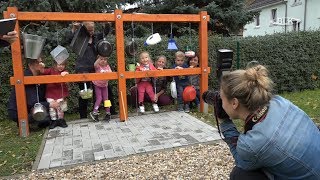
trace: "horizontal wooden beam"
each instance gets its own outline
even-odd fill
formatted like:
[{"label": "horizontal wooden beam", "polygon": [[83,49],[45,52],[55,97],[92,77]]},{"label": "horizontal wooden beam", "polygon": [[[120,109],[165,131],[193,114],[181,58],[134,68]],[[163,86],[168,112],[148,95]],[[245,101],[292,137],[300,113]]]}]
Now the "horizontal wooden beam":
[{"label": "horizontal wooden beam", "polygon": [[[70,82],[75,82],[88,81],[106,79],[113,80],[118,78],[118,76],[116,72],[111,72],[113,73],[94,73],[74,74],[70,74],[63,76],[57,75],[53,75],[25,76],[23,80],[23,83],[27,85],[28,84],[46,84],[51,83]],[[10,84],[13,85],[19,83],[17,79],[16,81],[13,76],[10,79]]]},{"label": "horizontal wooden beam", "polygon": [[64,13],[58,12],[19,12],[18,15],[18,20],[21,21],[114,21],[115,19],[114,14],[108,13],[72,13],[62,12]]},{"label": "horizontal wooden beam", "polygon": [[144,22],[200,22],[200,17],[199,15],[185,14],[123,14],[123,21],[132,21],[137,22],[135,21]]},{"label": "horizontal wooden beam", "polygon": [[[187,68],[185,69],[170,69],[147,71],[142,71],[128,72],[128,71],[124,74],[124,78],[129,79],[134,78],[153,77],[173,76],[190,75],[202,74],[201,73],[201,69],[199,68]],[[209,67],[208,69],[210,69]]]},{"label": "horizontal wooden beam", "polygon": [[[30,76],[25,76],[23,80],[24,85],[33,84],[46,84],[50,83],[71,82],[78,82],[98,80],[117,80],[118,78],[118,74],[117,72],[113,72],[111,73],[96,73],[74,74],[69,74],[65,76],[55,75]],[[186,69],[166,69],[162,70],[142,71],[138,71],[130,72],[132,71],[127,71],[122,74],[120,74],[120,77],[127,79],[137,78],[152,77],[175,76],[188,75],[192,75],[201,74],[201,68],[188,68]],[[13,85],[18,84],[23,82],[17,80],[14,77],[10,77],[10,84]],[[209,66],[206,70],[206,72],[210,72]]]},{"label": "horizontal wooden beam", "polygon": [[[80,13],[62,12],[64,13],[58,12],[18,12],[18,20],[21,21],[98,21],[115,21],[115,18],[114,14],[108,13]],[[123,21],[136,22],[192,22],[196,23],[201,21],[201,16],[192,14],[124,14],[118,18],[122,18]]]}]

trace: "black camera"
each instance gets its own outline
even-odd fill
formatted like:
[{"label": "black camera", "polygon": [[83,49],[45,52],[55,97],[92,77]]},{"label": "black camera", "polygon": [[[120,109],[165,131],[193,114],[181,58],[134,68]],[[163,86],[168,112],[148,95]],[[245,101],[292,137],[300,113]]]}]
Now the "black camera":
[{"label": "black camera", "polygon": [[220,96],[220,92],[218,91],[210,91],[210,90],[203,93],[202,98],[206,103],[214,106],[214,110],[215,116],[221,119],[224,119],[229,118],[228,114],[225,112],[222,106],[222,100]]},{"label": "black camera", "polygon": [[[218,49],[217,54],[216,75],[219,83],[222,75],[223,75],[230,72],[232,65],[233,55],[233,51],[228,49]],[[222,107],[222,102],[219,91],[210,91],[210,90],[203,93],[202,98],[206,103],[214,106],[214,111],[216,118],[224,119],[229,117]]]}]

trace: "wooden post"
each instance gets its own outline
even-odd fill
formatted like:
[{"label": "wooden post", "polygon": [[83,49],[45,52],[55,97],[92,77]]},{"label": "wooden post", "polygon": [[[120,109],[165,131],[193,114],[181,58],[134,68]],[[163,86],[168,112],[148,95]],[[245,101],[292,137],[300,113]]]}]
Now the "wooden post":
[{"label": "wooden post", "polygon": [[[199,30],[199,49],[200,53],[199,54],[201,71],[200,80],[200,95],[201,95],[206,91],[208,90],[208,73],[211,73],[209,72],[208,63],[208,37],[207,28],[208,28],[207,24],[209,21],[209,17],[205,11],[202,11],[198,14],[200,15]],[[200,96],[200,112],[203,112],[204,108],[204,102],[202,98]]]},{"label": "wooden post", "polygon": [[17,111],[18,115],[19,131],[20,136],[25,137],[29,136],[29,127],[28,116],[26,99],[26,95],[24,83],[24,76],[23,63],[21,55],[22,54],[20,44],[20,34],[18,16],[18,9],[15,7],[8,7],[8,11],[4,15],[5,18],[13,18],[13,17],[17,18],[15,29],[16,30],[18,35],[18,39],[11,45],[12,58],[13,66],[14,83],[16,95]]},{"label": "wooden post", "polygon": [[126,86],[125,68],[124,47],[124,41],[123,20],[123,15],[121,10],[115,10],[114,14],[115,16],[115,21],[116,35],[117,59],[118,65],[117,63],[118,79],[118,91],[119,105],[120,121],[126,121],[128,117],[127,105]]}]

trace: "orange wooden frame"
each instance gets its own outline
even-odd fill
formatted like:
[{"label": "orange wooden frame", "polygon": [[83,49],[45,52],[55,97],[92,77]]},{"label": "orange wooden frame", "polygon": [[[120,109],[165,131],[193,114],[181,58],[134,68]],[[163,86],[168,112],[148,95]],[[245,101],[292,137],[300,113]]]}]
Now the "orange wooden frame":
[{"label": "orange wooden frame", "polygon": [[[146,77],[174,76],[179,75],[189,75],[200,74],[200,88],[201,94],[208,89],[208,74],[211,70],[208,66],[208,55],[207,24],[209,21],[209,16],[204,10],[198,14],[127,14],[124,13],[120,10],[115,10],[113,14],[109,13],[77,13],[55,12],[19,12],[16,7],[8,7],[7,11],[4,12],[4,18],[10,18],[14,17],[17,18],[15,29],[18,33],[19,37],[11,46],[13,67],[14,76],[10,78],[10,83],[15,86],[17,100],[19,127],[19,135],[25,137],[29,135],[28,116],[27,112],[25,86],[29,84],[42,84],[62,82],[73,82],[99,80],[99,79],[118,80],[118,89],[119,105],[120,121],[126,121],[128,117],[127,110],[126,83],[126,79]],[[104,74],[99,73],[77,74],[70,74],[63,77],[58,75],[40,76],[31,77],[33,76],[24,77],[20,43],[20,34],[19,21],[98,21],[115,22],[116,36],[117,71],[115,72]],[[199,49],[200,67],[180,70],[172,69],[168,69],[161,71],[131,72],[125,70],[124,37],[123,22],[138,22],[184,22],[199,23]],[[204,105],[203,100],[201,99],[200,109],[203,113]]]}]

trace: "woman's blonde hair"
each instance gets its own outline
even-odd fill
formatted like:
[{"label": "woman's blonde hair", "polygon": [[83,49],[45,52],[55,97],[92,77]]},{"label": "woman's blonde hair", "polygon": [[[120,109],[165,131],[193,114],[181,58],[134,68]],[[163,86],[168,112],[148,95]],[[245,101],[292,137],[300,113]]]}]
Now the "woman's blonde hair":
[{"label": "woman's blonde hair", "polygon": [[255,66],[244,70],[237,70],[229,73],[222,76],[221,83],[221,88],[227,98],[228,99],[237,98],[241,104],[245,107],[250,111],[254,111],[259,108],[269,103],[269,102],[273,95],[273,89],[274,85],[273,81],[269,77],[269,73],[265,66],[260,65]]}]

